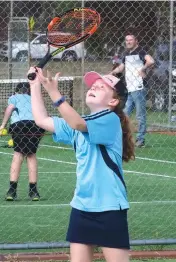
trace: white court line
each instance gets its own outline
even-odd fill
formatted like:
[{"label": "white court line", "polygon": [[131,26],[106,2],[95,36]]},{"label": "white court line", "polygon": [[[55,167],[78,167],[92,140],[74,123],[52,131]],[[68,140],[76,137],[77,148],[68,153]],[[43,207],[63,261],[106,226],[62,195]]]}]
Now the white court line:
[{"label": "white court line", "polygon": [[41,147],[45,147],[54,148],[68,150],[72,150],[73,152],[73,148],[70,148],[57,146],[50,145],[42,144],[38,146]]},{"label": "white court line", "polygon": [[[124,173],[130,173],[142,175],[155,176],[167,178],[172,178],[176,179],[176,177],[167,175],[156,174],[150,173],[146,173],[137,171],[125,170],[124,169]],[[47,171],[47,173],[57,174],[62,173],[60,174],[65,173],[71,174],[70,173],[76,174],[76,170],[75,172],[58,172],[54,171],[50,172]],[[38,172],[39,174],[42,173],[46,174],[46,172],[39,172],[41,171]]]},{"label": "white court line", "polygon": [[136,171],[124,170],[125,173],[132,173],[142,175],[155,176],[167,178],[171,178],[176,179],[176,177],[174,176],[163,175],[159,174],[147,173]]},{"label": "white court line", "polygon": [[[50,172],[46,171],[48,172],[44,171],[46,172],[40,172],[39,170],[38,174],[47,174],[45,173],[50,174],[76,174],[76,170],[75,172],[70,171],[69,173],[69,171],[67,172],[57,171],[59,172],[53,171],[48,171]],[[10,173],[4,172],[0,172],[0,175],[7,175]],[[20,174],[26,174],[27,176],[28,172],[20,172]],[[48,178],[49,180],[49,177]]]},{"label": "white court line", "polygon": [[46,207],[44,208],[49,207],[54,207],[59,208],[66,207],[70,206],[71,208],[70,204],[33,204],[35,205],[27,204],[23,204],[19,205],[21,204],[17,205],[13,203],[15,202],[12,202],[12,205],[6,205],[8,204],[4,205],[0,205],[0,209],[2,207],[7,208],[16,207],[14,208],[19,207],[36,207],[34,208],[42,207]]},{"label": "white court line", "polygon": [[176,161],[161,160],[157,159],[148,158],[144,157],[146,158],[142,157],[136,157],[136,159],[144,160],[149,161],[157,162],[164,163],[172,164],[176,164]]},{"label": "white court line", "polygon": [[0,152],[0,154],[9,155],[14,155],[12,153]]},{"label": "white court line", "polygon": [[[150,158],[144,157],[136,157],[136,159],[144,160],[149,161],[164,163],[172,164],[176,164],[176,161],[163,160]],[[55,146],[43,144],[44,145],[40,145],[40,146],[54,148],[68,150],[73,150],[73,148],[68,148],[59,146]]]},{"label": "white court line", "polygon": [[[40,204],[42,205],[38,204],[33,204],[35,205],[28,204],[24,204],[18,205],[14,204],[14,203],[13,201],[12,205],[0,205],[0,208],[9,208],[16,207],[14,208],[21,207],[23,208],[28,207],[36,207],[34,208],[42,207],[46,208],[47,207],[54,207],[58,208],[69,207],[71,208],[70,204]],[[167,200],[159,201],[155,200],[157,201],[135,201],[129,202],[130,206],[132,204],[136,205],[140,204],[144,204],[148,205],[147,204],[151,205],[156,204],[176,204],[176,200]]]},{"label": "white court line", "polygon": [[[75,165],[77,164],[74,162],[68,162],[59,160],[44,158],[38,157],[37,159],[41,160],[54,162],[66,164]],[[0,154],[10,155],[14,155],[12,153],[2,152],[0,152]]]},{"label": "white court line", "polygon": [[[136,159],[148,161],[150,161],[162,163],[172,164],[176,164],[176,161],[163,160],[150,158],[142,157],[136,157]],[[38,146],[41,147],[47,147],[59,149],[69,150],[73,150],[73,148],[68,148],[59,146],[55,146],[43,144],[43,145]],[[1,151],[0,153],[2,153]]]},{"label": "white court line", "polygon": [[66,164],[75,165],[77,164],[74,162],[69,162],[58,160],[50,159],[38,157],[37,159],[41,160],[55,162],[62,163]]},{"label": "white court line", "polygon": [[[160,160],[148,158],[137,157],[135,158],[149,161],[159,162],[172,164],[176,164],[176,162],[174,161],[170,161]],[[65,163],[73,165],[76,165],[76,163],[72,162],[68,162],[64,161],[56,160],[44,158],[39,158],[37,159],[48,161],[58,162],[61,163]],[[14,155],[13,154],[4,152],[0,152],[0,154],[10,155]]]},{"label": "white court line", "polygon": [[[176,179],[176,177],[172,176],[158,174],[148,173],[140,172],[138,171],[124,170],[124,173],[137,174],[141,175],[154,176],[167,178],[171,178]],[[56,175],[61,174],[76,174],[76,172],[69,171],[67,172],[57,171],[59,172],[55,171],[47,171],[48,174],[58,174]],[[10,173],[7,173],[1,172],[0,175],[7,175]],[[38,174],[46,174],[46,172],[40,172],[39,170]],[[27,174],[27,172],[21,172],[21,174]],[[49,177],[48,179],[50,179]]]},{"label": "white court line", "polygon": [[155,200],[153,201],[138,201],[128,202],[131,204],[176,204],[176,200],[160,200],[160,201]]},{"label": "white court line", "polygon": [[[155,176],[167,178],[171,178],[176,179],[176,177],[172,176],[158,174],[148,173],[140,172],[138,171],[124,170],[124,172],[129,173],[139,174],[142,175]],[[41,160],[55,162],[65,164],[76,165],[76,163],[72,162],[68,162],[64,161],[56,160],[44,158],[37,158]],[[12,155],[14,154],[4,152],[0,152],[0,154],[3,154]],[[55,172],[58,173],[60,172]]]}]

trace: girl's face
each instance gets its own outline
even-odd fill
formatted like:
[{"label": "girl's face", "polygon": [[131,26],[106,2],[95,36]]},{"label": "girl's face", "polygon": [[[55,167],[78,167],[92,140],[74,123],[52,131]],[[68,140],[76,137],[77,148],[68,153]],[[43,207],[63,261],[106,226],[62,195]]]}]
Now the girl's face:
[{"label": "girl's face", "polygon": [[97,79],[92,86],[88,91],[86,97],[86,103],[89,108],[90,108],[91,112],[96,112],[100,111],[104,109],[111,108],[112,106],[116,106],[118,103],[118,99],[114,99],[113,96],[113,89],[105,83],[102,79]]}]

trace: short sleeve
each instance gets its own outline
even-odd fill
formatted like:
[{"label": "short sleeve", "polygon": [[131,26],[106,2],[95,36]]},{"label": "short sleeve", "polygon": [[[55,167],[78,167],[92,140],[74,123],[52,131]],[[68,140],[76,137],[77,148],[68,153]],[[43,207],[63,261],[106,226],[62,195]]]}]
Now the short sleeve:
[{"label": "short sleeve", "polygon": [[148,53],[144,50],[142,48],[139,52],[139,56],[142,61],[145,62],[145,57],[147,54]]},{"label": "short sleeve", "polygon": [[119,117],[113,112],[110,111],[105,114],[101,114],[94,117],[87,118],[85,119],[86,121],[88,131],[90,142],[90,143],[97,144],[108,145],[112,145],[117,138],[118,132],[121,132],[121,126]]},{"label": "short sleeve", "polygon": [[12,96],[8,99],[8,105],[9,105],[13,104],[16,108],[16,105],[17,101],[15,96],[14,95]]},{"label": "short sleeve", "polygon": [[122,63],[125,64],[126,57],[128,53],[127,52],[126,50],[124,53],[123,51],[121,58],[122,56]]},{"label": "short sleeve", "polygon": [[73,144],[74,135],[74,131],[66,122],[63,118],[56,117],[52,117],[54,122],[54,132],[52,136],[54,141],[57,142],[61,142],[67,144]]}]

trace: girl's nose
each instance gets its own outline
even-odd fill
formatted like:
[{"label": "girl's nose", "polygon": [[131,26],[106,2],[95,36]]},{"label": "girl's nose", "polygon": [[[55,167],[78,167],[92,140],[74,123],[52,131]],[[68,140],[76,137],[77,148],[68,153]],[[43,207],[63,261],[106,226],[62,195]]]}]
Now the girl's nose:
[{"label": "girl's nose", "polygon": [[91,90],[95,90],[97,88],[95,84],[93,84],[91,88]]}]

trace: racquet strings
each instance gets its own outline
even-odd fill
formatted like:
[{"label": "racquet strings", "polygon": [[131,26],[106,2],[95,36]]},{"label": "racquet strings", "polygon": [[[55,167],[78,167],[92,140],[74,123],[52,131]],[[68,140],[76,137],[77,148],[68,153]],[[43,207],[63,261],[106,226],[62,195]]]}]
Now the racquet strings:
[{"label": "racquet strings", "polygon": [[61,45],[59,46],[64,45],[69,43],[74,42],[87,35],[93,34],[96,30],[98,26],[100,21],[99,14],[93,10],[87,9],[83,9],[80,11],[79,9],[78,11],[72,10],[64,15],[60,17],[56,17],[52,20],[48,26],[47,36],[49,43],[56,46]]}]

